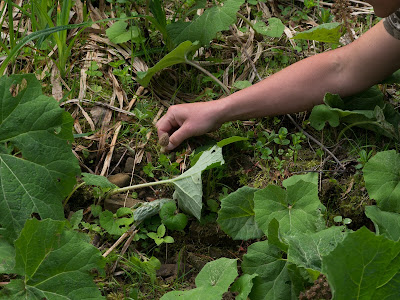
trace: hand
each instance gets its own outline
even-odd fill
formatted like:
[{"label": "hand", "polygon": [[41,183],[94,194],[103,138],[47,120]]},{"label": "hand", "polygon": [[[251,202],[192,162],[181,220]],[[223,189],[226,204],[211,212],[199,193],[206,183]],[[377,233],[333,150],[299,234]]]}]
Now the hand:
[{"label": "hand", "polygon": [[220,106],[217,99],[216,101],[193,103],[183,104],[171,106],[163,117],[157,122],[156,126],[158,130],[158,136],[161,137],[164,133],[168,133],[170,136],[168,146],[164,149],[169,150],[174,149],[186,139],[193,136],[199,136],[219,128],[223,122],[221,115]]}]

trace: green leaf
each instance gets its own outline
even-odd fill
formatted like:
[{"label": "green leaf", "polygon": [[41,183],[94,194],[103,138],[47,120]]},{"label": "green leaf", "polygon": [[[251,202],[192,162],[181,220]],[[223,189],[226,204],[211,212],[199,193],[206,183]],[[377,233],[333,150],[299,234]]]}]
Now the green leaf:
[{"label": "green leaf", "polygon": [[321,204],[318,197],[317,188],[314,184],[300,180],[296,184],[288,186],[286,190],[274,185],[268,185],[265,189],[258,191],[254,194],[254,203],[255,219],[260,228],[266,233],[268,230],[268,226],[272,219],[275,219],[279,222],[280,232],[284,235],[289,232],[299,231],[302,232],[315,232],[321,229],[325,226],[320,213]]},{"label": "green leaf", "polygon": [[207,263],[203,268],[196,278],[195,281],[197,287],[203,287],[211,289],[216,288],[220,290],[227,291],[229,287],[233,282],[238,275],[237,268],[237,260],[235,259],[221,258],[214,261]]},{"label": "green leaf", "polygon": [[190,41],[192,42],[199,41],[200,46],[207,46],[217,33],[224,30],[228,30],[230,25],[236,22],[236,14],[241,6],[244,2],[244,0],[228,0],[224,2],[223,6],[215,6],[205,10],[203,14],[191,22],[183,22],[181,21],[167,25],[167,30],[173,41],[176,45],[186,41]]},{"label": "green leaf", "polygon": [[389,151],[379,152],[366,163],[363,170],[365,183],[369,196],[377,201],[379,208],[385,211],[400,213],[400,175],[399,171],[400,165],[400,155],[394,149]]},{"label": "green leaf", "polygon": [[13,280],[0,291],[0,298],[7,299],[104,299],[92,279],[90,273],[93,268],[102,271],[105,265],[105,261],[98,250],[93,246],[79,233],[67,230],[66,221],[56,221],[48,219],[41,221],[34,219],[27,221],[19,237],[15,242],[16,260],[15,272],[24,278],[24,280]]},{"label": "green leaf", "polygon": [[113,189],[118,188],[118,187],[109,181],[106,177],[98,175],[87,173],[82,173],[82,180],[88,185],[95,186],[106,189]]},{"label": "green leaf", "polygon": [[233,136],[222,140],[217,143],[217,146],[222,148],[223,147],[229,144],[231,144],[240,141],[248,140],[248,138],[244,137],[237,136]]},{"label": "green leaf", "polygon": [[274,299],[280,299],[284,300],[289,299],[298,299],[298,295],[302,288],[303,283],[301,278],[295,273],[298,271],[283,259],[281,251],[276,247],[268,243],[268,241],[253,243],[248,249],[248,253],[243,256],[242,269],[245,274],[258,274],[258,277],[254,278],[253,281],[254,286],[249,296],[250,299],[263,299],[267,300]]},{"label": "green leaf", "polygon": [[322,257],[322,269],[330,284],[333,295],[333,299],[397,299],[399,295],[400,263],[400,242],[394,242],[382,236],[377,236],[366,228],[364,227],[355,232],[349,233],[342,243],[339,243],[336,248],[327,255]]},{"label": "green leaf", "polygon": [[315,185],[314,190],[315,193],[318,193],[318,173],[316,172],[308,172],[308,173],[300,175],[293,175],[290,177],[284,180],[283,181],[282,183],[283,187],[287,188],[287,187],[295,184],[301,180],[305,182],[313,183]]},{"label": "green leaf", "polygon": [[400,237],[400,214],[391,212],[382,211],[378,207],[374,206],[367,206],[365,209],[365,213],[374,223],[376,232],[378,235],[382,235],[394,241],[399,241]]},{"label": "green leaf", "polygon": [[197,288],[187,291],[178,291],[170,292],[164,295],[160,300],[174,300],[178,298],[185,300],[201,299],[214,300],[218,300],[222,299],[222,296],[228,289],[238,275],[237,268],[237,260],[225,258],[220,258],[220,259],[207,263],[196,277],[195,281]]},{"label": "green leaf", "polygon": [[91,211],[92,214],[95,218],[99,216],[102,211],[102,207],[100,205],[96,205],[92,204],[90,207]]},{"label": "green leaf", "polygon": [[245,80],[243,81],[236,81],[233,86],[236,88],[240,89],[241,90],[251,86],[253,84],[249,81]]},{"label": "green leaf", "polygon": [[238,278],[232,286],[230,290],[232,292],[237,292],[238,294],[235,298],[235,300],[247,300],[253,286],[253,279],[258,276],[256,275],[258,274],[253,274],[251,275],[247,274],[243,274],[242,276]]},{"label": "green leaf", "polygon": [[332,250],[336,248],[337,244],[343,240],[346,235],[343,231],[344,227],[333,227],[314,233],[302,233],[298,232],[293,235],[285,236],[285,241],[289,244],[288,257],[287,256],[288,261],[293,263],[300,267],[321,271],[322,256],[329,254]]},{"label": "green leaf", "polygon": [[280,38],[284,32],[285,26],[280,19],[273,17],[274,18],[269,18],[268,21],[269,25],[267,27],[263,21],[257,21],[254,25],[254,29],[255,29],[257,33],[271,37],[276,38]]},{"label": "green leaf", "polygon": [[343,217],[341,216],[335,216],[334,218],[334,222],[338,222],[339,223],[343,221]]},{"label": "green leaf", "polygon": [[164,237],[164,236],[166,232],[166,228],[164,224],[162,224],[158,227],[157,232],[158,237]]},{"label": "green leaf", "polygon": [[327,122],[333,127],[337,127],[340,123],[339,118],[340,120],[339,113],[333,110],[329,107],[326,105],[322,104],[314,107],[310,115],[310,122],[311,126],[315,128],[317,130],[322,130],[325,126],[326,122]]},{"label": "green leaf", "polygon": [[134,214],[134,218],[135,222],[140,222],[146,219],[159,213],[161,207],[166,203],[173,201],[172,199],[160,199],[142,204],[139,208],[135,209]]},{"label": "green leaf", "polygon": [[175,213],[177,209],[176,203],[172,201],[167,203],[162,206],[160,212],[160,216],[161,220],[166,227],[171,230],[182,230],[186,227],[188,220],[187,216],[186,215],[181,213],[175,214]]},{"label": "green leaf", "polygon": [[134,220],[133,217],[129,218],[119,218],[114,215],[111,211],[106,210],[102,212],[101,212],[99,217],[100,225],[100,226],[110,234],[120,236],[127,231]]},{"label": "green leaf", "polygon": [[83,209],[74,212],[69,221],[72,229],[77,229],[80,227],[78,227],[81,222],[83,218]]},{"label": "green leaf", "polygon": [[[42,218],[64,219],[62,201],[72,190],[76,182],[76,177],[80,172],[78,162],[72,153],[69,141],[73,140],[72,130],[73,120],[69,114],[59,107],[59,103],[53,99],[43,95],[40,84],[33,74],[5,76],[0,78],[0,92],[2,96],[0,100],[0,144],[6,143],[15,149],[14,153],[20,152],[18,156],[0,152],[0,184],[1,188],[0,199],[0,224],[6,229],[4,236],[9,239],[15,239],[28,218],[34,213],[38,213]],[[18,95],[12,96],[10,92],[10,87],[20,84]]]},{"label": "green leaf", "polygon": [[155,65],[149,69],[145,72],[137,72],[137,80],[142,86],[147,87],[150,81],[154,74],[164,69],[173,65],[186,62],[186,58],[188,54],[194,51],[199,48],[198,43],[193,43],[189,41],[185,41],[180,44],[173,50],[165,56]]},{"label": "green leaf", "polygon": [[166,243],[174,243],[174,239],[170,236],[165,236],[167,237],[164,237],[163,241]]},{"label": "green leaf", "polygon": [[133,212],[131,208],[127,207],[121,207],[117,210],[116,215],[116,216],[120,218],[121,217],[128,216],[126,215],[131,215]]},{"label": "green leaf", "polygon": [[400,115],[391,105],[384,102],[384,96],[376,85],[356,95],[344,98],[343,99],[338,95],[327,93],[324,98],[325,105],[316,106],[311,113],[310,118],[311,125],[316,129],[320,130],[324,127],[326,122],[329,122],[331,126],[337,126],[341,122],[347,123],[351,126],[357,126],[368,129],[392,138],[400,139],[399,132]]},{"label": "green leaf", "polygon": [[313,40],[321,42],[339,44],[339,40],[342,34],[342,23],[332,22],[334,23],[325,23],[312,28],[312,29],[299,33],[292,38],[294,39],[309,40]]},{"label": "green leaf", "polygon": [[7,274],[12,273],[15,263],[15,251],[14,247],[10,244],[3,238],[0,237],[0,274]]},{"label": "green leaf", "polygon": [[206,170],[224,163],[224,160],[222,154],[222,148],[215,146],[206,151],[205,150],[194,166],[179,176],[171,180],[175,186],[176,189],[173,195],[174,199],[177,199],[179,208],[186,212],[191,214],[200,220],[202,207],[202,186],[201,173]]},{"label": "green leaf", "polygon": [[117,21],[110,27],[106,30],[106,34],[112,43],[118,44],[127,42],[128,41],[137,39],[140,35],[138,27],[134,26],[130,26],[127,30],[128,24],[128,23],[124,21],[120,20],[122,21]]},{"label": "green leaf", "polygon": [[288,249],[288,245],[284,242],[283,242],[279,232],[279,223],[276,219],[272,219],[269,224],[268,227],[268,231],[267,235],[269,243],[269,244],[277,247],[281,250],[287,253]]},{"label": "green leaf", "polygon": [[245,186],[232,193],[221,200],[221,208],[218,214],[218,219],[217,221],[223,231],[233,238],[235,240],[245,240],[258,238],[262,237],[263,233],[259,228],[255,221],[254,204],[254,199],[253,201],[254,194],[258,189]]}]

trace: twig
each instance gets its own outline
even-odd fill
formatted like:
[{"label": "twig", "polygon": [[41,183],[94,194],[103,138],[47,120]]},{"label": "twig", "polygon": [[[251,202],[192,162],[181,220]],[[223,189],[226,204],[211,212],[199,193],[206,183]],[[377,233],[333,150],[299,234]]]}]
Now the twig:
[{"label": "twig", "polygon": [[105,257],[106,257],[122,242],[127,236],[131,235],[133,239],[133,236],[137,233],[135,231],[137,227],[140,223],[138,224],[133,224],[128,231],[123,234],[102,256]]},{"label": "twig", "polygon": [[315,138],[302,129],[295,121],[291,116],[290,114],[285,115],[290,119],[293,124],[305,135],[311,140],[319,146],[333,158],[342,169],[346,169],[345,168],[341,162],[337,159],[335,155],[320,142]]},{"label": "twig", "polygon": [[211,78],[217,83],[221,86],[224,91],[226,95],[230,95],[230,92],[228,88],[217,78],[211,73],[202,67],[198,64],[193,61],[186,59],[185,58],[185,62],[190,65],[198,69],[202,72],[204,73]]},{"label": "twig", "polygon": [[120,255],[115,262],[112,268],[111,269],[111,274],[114,273],[115,270],[121,258],[125,253],[132,241],[134,237],[138,231],[137,229],[132,232],[127,240],[124,245],[120,253]]},{"label": "twig", "polygon": [[101,176],[105,176],[109,168],[113,154],[118,136],[121,128],[122,128],[122,125],[120,121],[117,124],[116,129],[112,140],[110,149],[106,157],[102,170],[100,174]]},{"label": "twig", "polygon": [[[296,127],[298,129],[308,138],[314,142],[319,146],[333,158],[343,170],[345,168],[342,164],[331,151],[324,146],[324,145],[311,135],[305,131],[297,123],[291,116],[290,114],[286,114],[286,115],[289,119]],[[231,27],[231,31],[237,40],[241,45],[242,47],[242,51],[245,55],[252,67],[259,81],[263,80],[262,79],[257,70],[253,62],[244,47],[243,43],[242,43],[237,35]]]}]

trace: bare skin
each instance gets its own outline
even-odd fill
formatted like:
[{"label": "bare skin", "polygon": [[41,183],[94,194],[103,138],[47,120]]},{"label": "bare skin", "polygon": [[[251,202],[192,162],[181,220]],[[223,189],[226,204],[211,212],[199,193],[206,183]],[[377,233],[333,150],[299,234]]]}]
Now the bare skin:
[{"label": "bare skin", "polygon": [[[229,121],[284,114],[308,110],[315,105],[322,103],[323,96],[328,92],[344,96],[348,96],[364,90],[382,80],[400,68],[400,41],[388,34],[381,21],[357,40],[349,45],[302,60],[284,69],[256,84],[222,99],[213,101],[176,105],[170,107],[167,112],[157,123],[158,135],[161,136],[166,133],[170,134],[169,143],[165,150],[172,150],[189,137],[198,136],[219,128],[224,123]],[[400,6],[400,1],[380,0],[368,1],[374,6],[374,10],[381,16],[386,16],[397,10]]]}]

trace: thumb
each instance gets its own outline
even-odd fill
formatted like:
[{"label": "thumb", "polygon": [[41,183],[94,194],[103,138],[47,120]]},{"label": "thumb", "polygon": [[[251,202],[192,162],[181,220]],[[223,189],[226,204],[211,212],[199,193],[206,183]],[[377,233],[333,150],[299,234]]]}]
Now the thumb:
[{"label": "thumb", "polygon": [[181,127],[171,135],[169,139],[169,143],[166,149],[170,151],[171,150],[172,150],[181,144],[183,141],[192,136],[192,134],[190,134],[190,130],[189,130],[187,125],[183,124],[182,127]]}]

